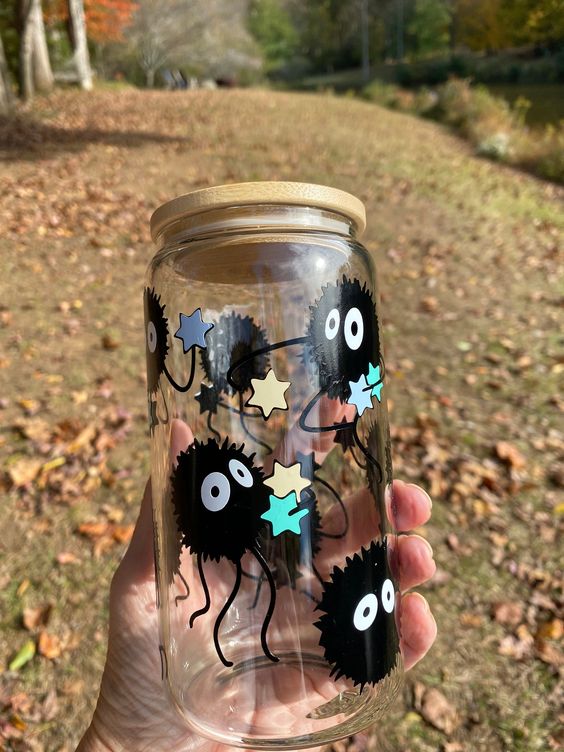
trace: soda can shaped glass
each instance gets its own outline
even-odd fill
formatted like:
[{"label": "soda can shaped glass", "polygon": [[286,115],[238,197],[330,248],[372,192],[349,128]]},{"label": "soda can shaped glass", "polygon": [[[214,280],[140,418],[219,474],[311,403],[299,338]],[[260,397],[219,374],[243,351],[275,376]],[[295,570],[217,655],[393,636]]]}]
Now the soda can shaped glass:
[{"label": "soda can shaped glass", "polygon": [[265,182],[221,186],[178,197],[156,210],[150,228],[158,249],[149,266],[144,291],[146,353],[157,600],[162,677],[180,714],[195,732],[225,744],[255,749],[294,749],[322,745],[358,732],[383,716],[398,695],[403,675],[398,632],[399,593],[396,558],[396,536],[391,523],[392,467],[375,272],[371,258],[358,239],[365,227],[364,207],[358,199],[337,189],[306,184]]}]

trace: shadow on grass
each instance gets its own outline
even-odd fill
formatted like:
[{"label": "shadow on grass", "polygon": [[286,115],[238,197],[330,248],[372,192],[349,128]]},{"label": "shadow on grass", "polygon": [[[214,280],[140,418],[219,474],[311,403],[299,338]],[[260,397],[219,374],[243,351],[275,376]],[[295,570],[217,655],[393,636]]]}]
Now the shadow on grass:
[{"label": "shadow on grass", "polygon": [[90,144],[103,144],[124,147],[139,147],[149,143],[185,143],[189,141],[187,137],[167,135],[162,133],[120,130],[101,130],[94,127],[76,128],[65,128],[45,123],[31,117],[18,115],[0,116],[0,161],[27,160],[41,160],[62,152],[78,152]]}]

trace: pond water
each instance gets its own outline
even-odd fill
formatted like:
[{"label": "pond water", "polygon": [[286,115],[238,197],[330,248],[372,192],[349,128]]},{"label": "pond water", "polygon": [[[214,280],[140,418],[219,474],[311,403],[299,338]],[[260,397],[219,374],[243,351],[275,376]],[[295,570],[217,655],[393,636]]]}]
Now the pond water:
[{"label": "pond water", "polygon": [[556,124],[564,118],[564,84],[490,84],[486,87],[495,95],[503,98],[512,104],[520,95],[531,102],[531,106],[528,111],[526,121],[528,125],[544,125],[550,123]]}]

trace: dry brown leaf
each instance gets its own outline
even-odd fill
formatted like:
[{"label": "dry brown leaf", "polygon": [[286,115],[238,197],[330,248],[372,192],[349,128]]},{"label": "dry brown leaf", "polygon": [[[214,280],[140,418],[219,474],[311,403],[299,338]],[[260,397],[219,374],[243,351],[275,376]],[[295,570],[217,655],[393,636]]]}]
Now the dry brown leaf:
[{"label": "dry brown leaf", "polygon": [[540,639],[545,639],[560,640],[564,634],[564,622],[560,618],[555,618],[540,625],[537,630],[536,637]]},{"label": "dry brown leaf", "polygon": [[82,679],[69,679],[63,683],[62,688],[62,692],[66,695],[78,695],[83,693],[85,685],[85,681]]},{"label": "dry brown leaf", "polygon": [[128,525],[115,525],[112,533],[114,540],[119,543],[128,543],[131,539],[133,533],[134,527],[133,523]]},{"label": "dry brown leaf", "polygon": [[57,563],[64,566],[65,565],[80,563],[80,558],[71,552],[64,551],[58,553],[56,557]]},{"label": "dry brown leaf", "polygon": [[110,526],[107,522],[86,522],[88,523],[83,523],[78,526],[78,532],[83,535],[89,538],[94,539],[101,537],[107,534]]},{"label": "dry brown leaf", "polygon": [[87,446],[92,443],[97,431],[96,423],[93,422],[83,428],[72,442],[68,444],[67,449],[68,452],[73,454],[78,452]]},{"label": "dry brown leaf", "polygon": [[459,618],[461,625],[466,627],[477,628],[483,625],[483,619],[482,615],[476,613],[470,612],[462,612]]},{"label": "dry brown leaf", "polygon": [[559,668],[564,666],[564,654],[560,648],[554,643],[542,639],[536,641],[535,648],[535,653],[539,659],[545,663],[554,667]]},{"label": "dry brown leaf", "polygon": [[100,558],[106,551],[110,549],[115,545],[115,541],[112,535],[104,535],[96,539],[93,546],[93,552],[96,559]]},{"label": "dry brown leaf", "polygon": [[448,735],[452,734],[454,730],[458,727],[460,721],[456,707],[436,688],[425,688],[421,694],[420,701],[417,703],[416,708],[427,723]]},{"label": "dry brown leaf", "polygon": [[41,460],[30,458],[21,458],[9,467],[8,472],[8,476],[14,488],[22,488],[32,483],[39,473],[43,464]]},{"label": "dry brown leaf", "polygon": [[14,422],[13,426],[23,437],[39,443],[48,442],[52,439],[52,430],[49,424],[44,420],[40,418],[33,418],[27,419],[23,418]]},{"label": "dry brown leaf", "polygon": [[38,400],[30,398],[22,398],[17,399],[17,403],[23,409],[25,413],[31,416],[37,413],[41,406],[40,402]]},{"label": "dry brown leaf", "polygon": [[120,345],[119,341],[116,340],[113,336],[109,334],[104,334],[101,341],[102,342],[102,346],[105,350],[109,350],[111,351],[117,349]]},{"label": "dry brown leaf", "polygon": [[45,631],[42,631],[39,636],[38,645],[38,652],[45,657],[52,660],[60,657],[62,650],[62,645],[58,636],[49,633]]},{"label": "dry brown leaf", "polygon": [[512,626],[516,626],[523,620],[523,607],[522,603],[515,601],[503,601],[492,604],[492,615],[495,621],[496,621],[500,624]]},{"label": "dry brown leaf", "polygon": [[497,457],[511,467],[512,469],[519,470],[524,468],[526,464],[525,458],[517,448],[508,442],[500,441],[495,445],[495,450]]},{"label": "dry brown leaf", "polygon": [[49,620],[53,605],[48,603],[41,606],[24,608],[23,613],[23,619],[22,619],[24,627],[30,631],[32,631],[40,627],[46,626]]},{"label": "dry brown leaf", "polygon": [[46,722],[54,720],[59,711],[59,706],[56,688],[51,687],[44,699],[41,708],[42,721]]}]

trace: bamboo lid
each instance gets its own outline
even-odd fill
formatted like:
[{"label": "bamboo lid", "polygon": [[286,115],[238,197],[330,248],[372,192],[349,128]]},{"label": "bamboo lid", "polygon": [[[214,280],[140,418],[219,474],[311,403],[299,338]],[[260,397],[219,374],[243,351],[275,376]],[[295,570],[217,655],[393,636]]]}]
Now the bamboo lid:
[{"label": "bamboo lid", "polygon": [[352,222],[359,237],[366,227],[366,216],[364,204],[351,194],[336,188],[308,183],[265,181],[232,184],[210,187],[185,194],[171,200],[160,206],[152,215],[150,225],[152,238],[155,242],[167,225],[182,219],[209,210],[230,207],[260,205],[283,205],[309,207],[329,210],[341,214]]}]

